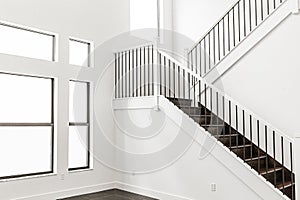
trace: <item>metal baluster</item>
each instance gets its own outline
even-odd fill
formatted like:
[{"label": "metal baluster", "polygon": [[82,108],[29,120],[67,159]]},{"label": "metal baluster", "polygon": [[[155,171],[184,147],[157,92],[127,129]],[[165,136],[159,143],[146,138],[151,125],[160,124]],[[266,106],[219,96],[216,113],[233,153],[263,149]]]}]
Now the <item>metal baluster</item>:
[{"label": "metal baluster", "polygon": [[230,145],[230,151],[232,146],[231,129],[232,131],[231,126],[231,102],[229,99],[229,133],[230,137],[229,135],[230,139],[229,142],[230,142],[229,147]]},{"label": "metal baluster", "polygon": [[114,63],[115,61],[114,65],[115,63],[115,68],[114,72],[115,76],[115,98],[117,98],[117,72],[118,74],[117,69],[117,57],[116,53],[114,53],[115,59]]},{"label": "metal baluster", "polygon": [[[238,130],[238,108],[236,104],[235,108],[236,114],[236,132],[240,132]],[[236,146],[239,146],[238,138],[238,134],[236,137]]]},{"label": "metal baluster", "polygon": [[187,97],[186,96],[185,87],[185,70],[181,70],[183,71],[183,98]]},{"label": "metal baluster", "polygon": [[252,126],[252,115],[250,115],[250,125],[249,123],[250,129],[250,136],[251,146],[251,150],[250,154],[251,160],[252,162],[253,154],[253,137],[252,133],[253,135]]},{"label": "metal baluster", "polygon": [[245,161],[246,154],[245,149],[245,112],[243,109],[242,114],[242,116],[243,120],[242,118],[243,122],[242,120],[243,128],[243,160]]},{"label": "metal baluster", "polygon": [[275,143],[276,140],[275,135],[275,131],[273,131],[273,152],[274,162],[273,166],[274,168],[274,184],[276,187],[277,183],[277,182],[276,178],[277,180],[276,176],[277,178],[275,170],[276,168],[276,155],[275,157],[276,153],[276,141]]},{"label": "metal baluster", "polygon": [[143,52],[144,50],[144,57],[143,61],[144,59],[144,64],[143,68],[144,70],[143,69],[144,73],[144,85],[143,83],[144,91],[144,96],[146,96],[146,83],[147,85],[146,80],[146,49],[145,46]]},{"label": "metal baluster", "polygon": [[135,88],[136,92],[136,95],[138,98],[139,94],[139,74],[138,59],[138,49],[136,49],[136,90]]},{"label": "metal baluster", "polygon": [[129,65],[128,77],[129,81],[128,79],[129,84],[128,91],[129,97],[133,97],[131,95],[131,76],[130,78],[131,72],[131,59],[130,61],[131,56],[131,52],[129,49],[128,54],[128,65],[129,63],[128,67]]},{"label": "metal baluster", "polygon": [[291,181],[292,195],[292,200],[296,199],[294,197],[294,182],[293,167],[293,149],[291,141],[290,143],[290,158],[291,162],[290,160],[291,164]]},{"label": "metal baluster", "polygon": [[213,108],[212,110],[213,101],[212,88],[210,88],[210,109],[212,114]]},{"label": "metal baluster", "polygon": [[264,20],[263,9],[263,0],[261,0],[261,19]]},{"label": "metal baluster", "polygon": [[204,38],[204,74],[206,74],[206,63],[207,65],[206,59],[207,55],[206,57],[206,35]]},{"label": "metal baluster", "polygon": [[222,18],[223,24],[223,56],[225,56],[225,22],[224,17]]},{"label": "metal baluster", "polygon": [[246,37],[246,11],[245,4],[245,0],[243,0],[243,10],[244,24],[244,37]]},{"label": "metal baluster", "polygon": [[169,93],[169,97],[171,97],[171,61],[169,58],[169,88],[168,89]]},{"label": "metal baluster", "polygon": [[213,52],[214,66],[216,63],[216,55],[215,48],[216,50],[215,45],[215,27],[217,26],[214,26],[213,29]]},{"label": "metal baluster", "polygon": [[[178,66],[178,98],[180,98],[180,66]],[[184,84],[184,80],[183,78],[183,82]],[[184,86],[183,85],[183,87],[184,87]],[[183,98],[184,98],[184,97],[183,96]]]},{"label": "metal baluster", "polygon": [[268,16],[270,13],[270,9],[269,6],[270,8],[269,3],[270,5],[269,1],[270,0],[267,0],[267,12]]},{"label": "metal baluster", "polygon": [[236,42],[235,29],[235,11],[233,6],[232,10],[233,14],[233,46],[235,47],[236,46]]},{"label": "metal baluster", "polygon": [[208,34],[208,40],[209,44],[208,42],[209,48],[209,53],[208,60],[209,64],[208,62],[209,70],[211,69],[211,42],[210,31]]},{"label": "metal baluster", "polygon": [[268,172],[268,142],[266,141],[268,141],[267,137],[268,138],[267,130],[267,126],[265,124],[265,142],[266,156],[266,172]]},{"label": "metal baluster", "polygon": [[134,55],[134,50],[131,50],[132,60],[132,94],[133,98],[135,95],[135,91],[134,88],[135,90],[135,86],[134,79],[135,81],[134,75],[135,69],[134,60],[135,62]]},{"label": "metal baluster", "polygon": [[200,115],[201,113],[202,102],[200,101],[202,101],[201,98],[202,91],[201,90],[201,80],[199,80],[199,96],[200,110]]},{"label": "metal baluster", "polygon": [[142,79],[142,48],[140,48],[140,54],[139,52],[140,58],[140,64],[139,62],[140,66],[139,69],[140,67],[140,96],[144,96],[142,94],[142,86],[143,88]]},{"label": "metal baluster", "polygon": [[240,0],[238,3],[238,27],[239,39],[239,43],[241,40],[241,29],[240,16]]},{"label": "metal baluster", "polygon": [[257,0],[255,0],[255,24],[257,27],[258,23],[258,14],[257,11],[258,13],[257,8]]},{"label": "metal baluster", "polygon": [[[220,61],[220,30],[219,21],[217,25],[218,27],[218,61]],[[200,74],[201,74],[201,73],[200,72]]]},{"label": "metal baluster", "polygon": [[274,9],[276,9],[276,0],[274,0]]},{"label": "metal baluster", "polygon": [[162,55],[159,53],[158,52],[159,56],[159,64],[160,68],[159,72],[160,80],[159,78],[160,82],[159,80],[160,88],[160,93],[158,94],[162,95],[162,90],[163,92],[162,85]]},{"label": "metal baluster", "polygon": [[259,128],[259,120],[257,120],[257,131],[258,145],[258,172],[260,175],[260,138],[259,131],[260,133]]},{"label": "metal baluster", "polygon": [[231,49],[230,44],[230,12],[228,12],[227,16],[228,16],[227,20],[228,18],[227,22],[228,20],[228,51],[232,50]]},{"label": "metal baluster", "polygon": [[204,101],[205,104],[205,124],[207,124],[206,121],[207,123],[206,118],[206,112],[207,108],[206,110],[207,106],[207,86],[205,83],[204,88],[205,86],[204,90],[205,88],[204,93],[205,100],[204,98],[205,102]]},{"label": "metal baluster", "polygon": [[122,69],[121,80],[122,85],[121,92],[121,96],[123,99],[124,95],[124,67],[123,63],[124,65],[123,60],[123,51],[121,54],[121,63],[120,61],[121,65],[121,71]]},{"label": "metal baluster", "polygon": [[226,97],[222,96],[222,112],[223,110],[222,114],[223,120],[222,122],[223,126],[223,133],[225,136],[226,132],[225,127],[226,129],[225,120],[225,98]]},{"label": "metal baluster", "polygon": [[283,166],[282,171],[282,182],[283,190],[285,187],[284,185],[285,181],[285,173],[284,158],[284,147],[283,140],[283,136],[281,136],[281,143],[282,157],[282,168]]},{"label": "metal baluster", "polygon": [[152,59],[152,93],[154,96],[154,83],[155,85],[154,76],[154,67],[158,67],[153,65],[155,65],[154,62],[154,47],[152,44],[152,55],[151,53]]},{"label": "metal baluster", "polygon": [[188,99],[192,99],[191,98],[190,90],[191,86],[190,74],[191,73],[187,72],[188,80]]},{"label": "metal baluster", "polygon": [[196,86],[196,79],[193,75],[193,85],[194,99],[194,107],[196,107],[196,94],[195,90]]},{"label": "metal baluster", "polygon": [[249,20],[250,30],[251,33],[252,29],[252,13],[251,15],[252,11],[251,4],[251,0],[249,0]]},{"label": "metal baluster", "polygon": [[198,45],[197,43],[195,50],[195,71],[196,75],[198,72],[197,67],[198,69],[198,62],[197,64],[198,55],[197,57],[198,53],[197,51],[198,47]]},{"label": "metal baluster", "polygon": [[150,46],[148,46],[148,53],[147,51],[148,55],[148,61],[147,59],[148,63],[148,67],[147,65],[148,69],[148,81],[147,85],[148,89],[148,96],[150,96],[150,82],[151,84],[150,77]]},{"label": "metal baluster", "polygon": [[176,79],[175,81],[176,77],[176,73],[175,75],[176,68],[175,70],[176,66],[174,62],[173,64],[173,87],[174,85],[173,92],[173,96],[175,99],[176,87]]},{"label": "metal baluster", "polygon": [[164,71],[164,95],[167,96],[167,75],[166,68],[167,70],[166,63],[166,58],[164,55],[164,67],[163,65]]}]

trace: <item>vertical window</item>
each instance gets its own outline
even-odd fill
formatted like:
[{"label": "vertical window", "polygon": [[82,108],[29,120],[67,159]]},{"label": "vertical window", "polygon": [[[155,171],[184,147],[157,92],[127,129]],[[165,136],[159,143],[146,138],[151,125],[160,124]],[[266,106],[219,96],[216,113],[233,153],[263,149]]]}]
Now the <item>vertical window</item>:
[{"label": "vertical window", "polygon": [[6,74],[0,73],[0,91],[1,95],[0,102],[0,156],[1,160],[0,169],[0,178],[2,179],[50,173],[53,173],[53,147],[54,149],[53,140],[54,136],[53,121],[53,79],[49,78],[44,78]]},{"label": "vertical window", "polygon": [[70,87],[69,98],[69,159],[69,170],[86,169],[90,167],[90,119],[89,98],[90,84],[86,82],[74,81],[69,82]]},{"label": "vertical window", "polygon": [[69,63],[73,65],[76,65],[86,67],[91,67],[91,58],[90,54],[91,50],[91,44],[88,42],[82,41],[75,39],[70,39],[69,42]]},{"label": "vertical window", "polygon": [[[162,28],[162,22],[163,20],[161,19],[162,13],[162,0],[130,0],[130,29],[132,30],[149,28],[158,29]],[[160,8],[159,10],[157,9]]]},{"label": "vertical window", "polygon": [[22,28],[8,25],[0,24],[0,53],[9,54],[15,55],[46,60],[51,61],[55,61],[55,36],[50,34]]}]

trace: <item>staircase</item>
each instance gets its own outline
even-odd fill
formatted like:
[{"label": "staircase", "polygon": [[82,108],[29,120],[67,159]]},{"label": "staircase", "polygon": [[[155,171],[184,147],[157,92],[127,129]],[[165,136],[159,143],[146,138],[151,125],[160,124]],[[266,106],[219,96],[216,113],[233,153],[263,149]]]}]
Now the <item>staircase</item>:
[{"label": "staircase", "polygon": [[[294,0],[238,0],[196,43],[187,53],[187,59],[190,66],[194,71],[202,77],[205,77],[211,84],[216,80],[224,73],[239,59],[245,54],[262,39],[283,20],[294,11],[293,6],[296,1]],[[240,48],[239,52],[234,50]],[[218,67],[215,71],[214,69]]]},{"label": "staircase", "polygon": [[295,194],[294,151],[294,140],[289,137],[263,120],[253,112],[219,90],[201,77],[192,66],[182,64],[169,55],[151,45],[147,45],[125,50],[115,53],[114,77],[115,79],[115,98],[131,98],[145,96],[154,96],[157,101],[154,108],[159,112],[159,95],[164,96],[168,99],[197,123],[198,123],[201,129],[208,132],[232,152],[247,165],[257,172],[257,176],[263,177],[265,181],[274,186],[274,190],[281,193],[291,200],[295,200]]},{"label": "staircase", "polygon": [[228,148],[253,169],[260,175],[264,177],[268,181],[274,185],[274,187],[293,200],[295,199],[295,194],[294,173],[275,160],[271,157],[263,150],[256,145],[248,139],[241,133],[226,123],[220,118],[214,114],[202,104],[198,103],[198,106],[194,107],[192,105],[192,99],[168,98],[175,105],[179,108],[202,127],[212,135],[218,139],[222,144]]}]

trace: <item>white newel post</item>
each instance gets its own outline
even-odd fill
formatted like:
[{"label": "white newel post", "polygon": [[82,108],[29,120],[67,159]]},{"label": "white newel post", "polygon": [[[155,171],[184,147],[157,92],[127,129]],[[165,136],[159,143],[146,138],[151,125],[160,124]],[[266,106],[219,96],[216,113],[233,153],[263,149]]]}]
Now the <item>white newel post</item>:
[{"label": "white newel post", "polygon": [[298,134],[296,134],[294,138],[294,162],[295,184],[295,194],[296,198],[294,199],[299,199],[300,197],[300,165],[300,133]]}]

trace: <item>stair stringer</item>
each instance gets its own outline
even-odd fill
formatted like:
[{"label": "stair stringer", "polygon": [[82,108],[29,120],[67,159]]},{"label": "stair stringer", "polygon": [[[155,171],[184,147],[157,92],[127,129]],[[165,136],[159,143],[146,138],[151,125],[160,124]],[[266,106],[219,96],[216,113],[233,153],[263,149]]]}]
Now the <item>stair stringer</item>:
[{"label": "stair stringer", "polygon": [[[178,126],[184,129],[183,131],[193,137],[194,142],[196,143],[210,155],[214,158],[232,174],[236,177],[246,186],[256,194],[263,200],[269,199],[276,200],[290,199],[288,197],[282,194],[279,190],[275,189],[273,185],[267,181],[241,159],[239,158],[213,136],[186,114],[166,98],[163,96],[159,96],[159,105],[164,111],[167,116]],[[214,144],[211,148],[207,148],[205,144]],[[183,120],[186,124],[183,128],[181,124]],[[196,129],[196,135],[194,133]]]},{"label": "stair stringer", "polygon": [[226,73],[241,59],[251,50],[273,30],[288,17],[295,11],[295,0],[287,0],[278,7],[276,11],[271,14],[265,21],[257,26],[255,30],[254,30],[245,38],[238,44],[236,46],[231,52],[218,63],[208,72],[203,76],[207,81],[209,83],[213,84],[219,79]]}]

